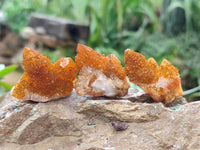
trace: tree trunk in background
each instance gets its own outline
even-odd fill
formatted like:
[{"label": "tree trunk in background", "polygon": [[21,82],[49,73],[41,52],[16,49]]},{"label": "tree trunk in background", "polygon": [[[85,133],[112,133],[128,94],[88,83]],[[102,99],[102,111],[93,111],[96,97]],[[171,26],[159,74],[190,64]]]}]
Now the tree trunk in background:
[{"label": "tree trunk in background", "polygon": [[172,3],[176,1],[185,1],[183,0],[163,0],[163,4],[162,15],[163,33],[169,36],[177,35],[181,33],[186,31],[186,21],[185,12],[183,8],[177,7],[170,11],[171,12],[166,12],[169,10],[167,10],[171,4]]}]

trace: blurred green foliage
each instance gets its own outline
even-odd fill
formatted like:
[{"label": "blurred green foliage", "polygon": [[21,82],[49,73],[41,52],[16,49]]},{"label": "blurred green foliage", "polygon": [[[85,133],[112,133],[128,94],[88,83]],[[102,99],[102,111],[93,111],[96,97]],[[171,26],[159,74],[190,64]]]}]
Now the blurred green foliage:
[{"label": "blurred green foliage", "polygon": [[1,97],[5,89],[6,91],[10,90],[12,90],[10,89],[14,86],[7,83],[2,80],[3,77],[17,69],[18,66],[14,65],[10,66],[8,66],[4,68],[1,70],[0,71],[0,97]]},{"label": "blurred green foliage", "polygon": [[3,12],[4,11],[6,22],[10,24],[13,30],[20,32],[22,28],[23,28],[28,25],[28,23],[29,13],[35,10],[35,8],[32,2],[32,0],[23,0],[19,2],[18,0],[12,0],[6,1],[8,0],[3,0],[1,6],[0,4],[0,8]]},{"label": "blurred green foliage", "polygon": [[62,57],[67,56],[67,57],[71,57],[73,60],[75,57],[75,53],[73,49],[72,48],[64,49],[59,47],[58,46],[56,51],[55,51],[47,49],[45,49],[42,51],[41,52],[43,55],[48,57],[53,64],[55,62]]},{"label": "blurred green foliage", "polygon": [[[200,0],[168,0],[169,4],[165,9],[163,8],[164,0],[86,0],[26,0],[21,0],[20,2],[16,0],[4,1],[2,8],[5,12],[7,21],[12,27],[18,31],[23,27],[27,25],[28,18],[28,14],[34,11],[49,14],[54,16],[63,17],[68,19],[72,19],[81,23],[90,25],[90,37],[86,44],[97,51],[106,55],[112,53],[116,55],[124,66],[123,56],[124,50],[128,48],[134,49],[136,51],[140,52],[148,58],[153,56],[159,64],[164,58],[165,58],[172,62],[176,67],[180,69],[181,76],[183,80],[183,88],[188,89],[199,85],[198,81],[200,81],[200,65],[199,61],[200,55],[200,46],[199,42],[200,38],[199,34],[200,28]],[[174,31],[173,30],[163,33],[163,26],[172,27],[179,16],[178,9],[179,7],[183,13],[185,20],[182,25],[186,29],[179,34],[175,33],[167,34]],[[54,60],[56,56],[60,56],[57,54],[50,54]],[[73,51],[66,55],[74,57]]]}]

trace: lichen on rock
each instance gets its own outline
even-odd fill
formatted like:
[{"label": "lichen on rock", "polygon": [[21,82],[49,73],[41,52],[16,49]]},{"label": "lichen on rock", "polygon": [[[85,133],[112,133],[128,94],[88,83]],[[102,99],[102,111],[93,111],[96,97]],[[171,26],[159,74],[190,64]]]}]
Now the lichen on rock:
[{"label": "lichen on rock", "polygon": [[37,51],[27,48],[24,49],[23,58],[23,63],[25,71],[19,82],[15,86],[11,92],[12,96],[24,101],[29,100],[40,102],[44,102],[68,96],[72,92],[73,88],[73,81],[75,78],[77,73],[76,69],[76,65],[72,59],[70,58],[62,58],[58,60],[54,63],[51,63],[49,59],[47,57],[40,54]]},{"label": "lichen on rock", "polygon": [[120,97],[126,95],[128,91],[129,86],[126,80],[126,76],[125,69],[122,67],[120,62],[115,55],[111,54],[107,56],[102,55],[95,51],[91,48],[81,44],[78,44],[77,50],[77,54],[75,58],[78,70],[79,70],[79,75],[75,85],[76,92],[80,95],[100,96],[115,97]]}]

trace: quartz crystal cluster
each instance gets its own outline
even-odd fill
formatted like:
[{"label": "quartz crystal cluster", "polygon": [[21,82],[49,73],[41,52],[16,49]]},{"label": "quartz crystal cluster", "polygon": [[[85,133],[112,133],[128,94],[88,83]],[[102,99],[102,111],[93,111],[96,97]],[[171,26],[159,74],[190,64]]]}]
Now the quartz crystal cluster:
[{"label": "quartz crystal cluster", "polygon": [[73,89],[73,82],[75,79],[77,72],[76,64],[74,62],[71,58],[62,58],[58,60],[54,63],[51,63],[49,59],[47,57],[40,54],[37,51],[27,48],[24,49],[23,58],[23,63],[25,71],[19,82],[15,86],[11,92],[12,96],[24,101],[26,100],[30,100],[40,102],[44,102],[56,99],[70,95]]},{"label": "quartz crystal cluster", "polygon": [[129,85],[127,82],[125,69],[122,67],[120,62],[115,55],[111,54],[107,56],[102,55],[95,51],[91,48],[81,44],[78,44],[77,49],[77,54],[75,58],[77,67],[79,71],[79,75],[75,85],[76,92],[80,95],[100,96],[115,97],[120,97],[126,95],[128,91]]},{"label": "quartz crystal cluster", "polygon": [[125,52],[125,67],[128,78],[129,77],[130,81],[139,86],[140,87],[156,101],[158,102],[165,101],[163,102],[168,103],[170,102],[176,98],[182,96],[183,93],[181,85],[181,82],[178,71],[170,62],[165,59],[164,59],[159,67],[155,60],[152,58],[145,60],[145,57],[142,55],[129,49],[128,48]]},{"label": "quartz crystal cluster", "polygon": [[111,54],[105,57],[105,54],[100,54],[91,48],[81,44],[78,44],[77,49],[77,54],[75,58],[76,64],[74,62],[71,58],[62,58],[53,63],[45,56],[41,55],[37,51],[27,48],[24,49],[23,59],[23,63],[25,71],[19,82],[15,86],[11,91],[12,96],[24,101],[29,100],[40,102],[44,102],[56,99],[70,95],[74,87],[73,82],[75,80],[78,68],[79,74],[77,81],[76,79],[75,87],[76,93],[80,95],[87,95],[96,97],[100,96],[113,97],[121,97],[126,95],[128,91],[129,85],[126,79],[126,75],[128,76],[130,81],[140,87],[157,102],[163,102],[168,103],[179,97],[183,94],[180,77],[178,71],[171,63],[164,59],[159,67],[155,60],[152,58],[146,60],[144,56],[132,50],[128,49],[125,52],[125,68],[122,67],[120,62],[115,55]]}]

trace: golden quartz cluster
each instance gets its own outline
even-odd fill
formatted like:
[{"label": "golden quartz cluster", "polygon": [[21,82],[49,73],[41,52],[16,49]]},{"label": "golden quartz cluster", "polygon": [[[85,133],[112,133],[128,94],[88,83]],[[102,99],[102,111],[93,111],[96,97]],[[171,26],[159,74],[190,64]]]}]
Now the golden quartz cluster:
[{"label": "golden quartz cluster", "polygon": [[165,103],[169,103],[170,102],[176,98],[182,96],[183,94],[182,88],[181,85],[181,80],[178,71],[170,62],[165,59],[164,59],[159,67],[155,60],[152,58],[145,60],[145,57],[142,55],[129,49],[128,48],[125,52],[125,58],[124,56],[125,62],[125,67],[127,75],[129,78],[131,82],[132,82],[143,89],[145,93],[149,94],[155,101],[159,102],[164,101]]},{"label": "golden quartz cluster", "polygon": [[25,71],[22,77],[21,78],[19,83],[17,83],[12,91],[12,96],[24,101],[26,100],[30,100],[40,102],[44,102],[56,99],[70,95],[73,89],[73,79],[74,81],[77,73],[76,65],[72,59],[70,58],[62,58],[58,60],[54,63],[51,63],[49,59],[47,57],[40,54],[36,51],[31,49],[26,48],[24,49],[23,58],[23,63]]},{"label": "golden quartz cluster", "polygon": [[124,68],[122,67],[120,62],[115,55],[111,54],[106,57],[105,56],[98,53],[91,48],[84,45],[78,44],[77,50],[77,54],[75,58],[78,70],[79,70],[79,75],[75,85],[76,92],[80,95],[100,96],[115,97],[119,97],[124,96],[127,94],[129,86],[126,79],[126,73]]},{"label": "golden quartz cluster", "polygon": [[12,91],[11,95],[23,101],[30,100],[40,102],[46,102],[70,95],[74,87],[73,81],[75,81],[78,68],[79,74],[75,84],[75,89],[77,94],[82,95],[88,95],[96,97],[100,96],[113,97],[121,97],[126,95],[128,91],[129,85],[126,79],[126,75],[129,77],[130,81],[139,86],[157,102],[165,101],[163,102],[168,103],[176,98],[182,96],[183,92],[181,86],[181,82],[178,71],[171,63],[164,59],[159,67],[154,59],[145,60],[144,56],[129,49],[125,51],[125,68],[122,67],[120,62],[115,55],[111,54],[107,56],[101,55],[91,48],[81,44],[78,44],[77,49],[77,54],[75,58],[76,63],[70,58],[62,58],[53,63],[52,64],[47,57],[40,54],[36,51],[25,47],[23,57],[23,63],[25,71],[19,82],[15,86]]}]

